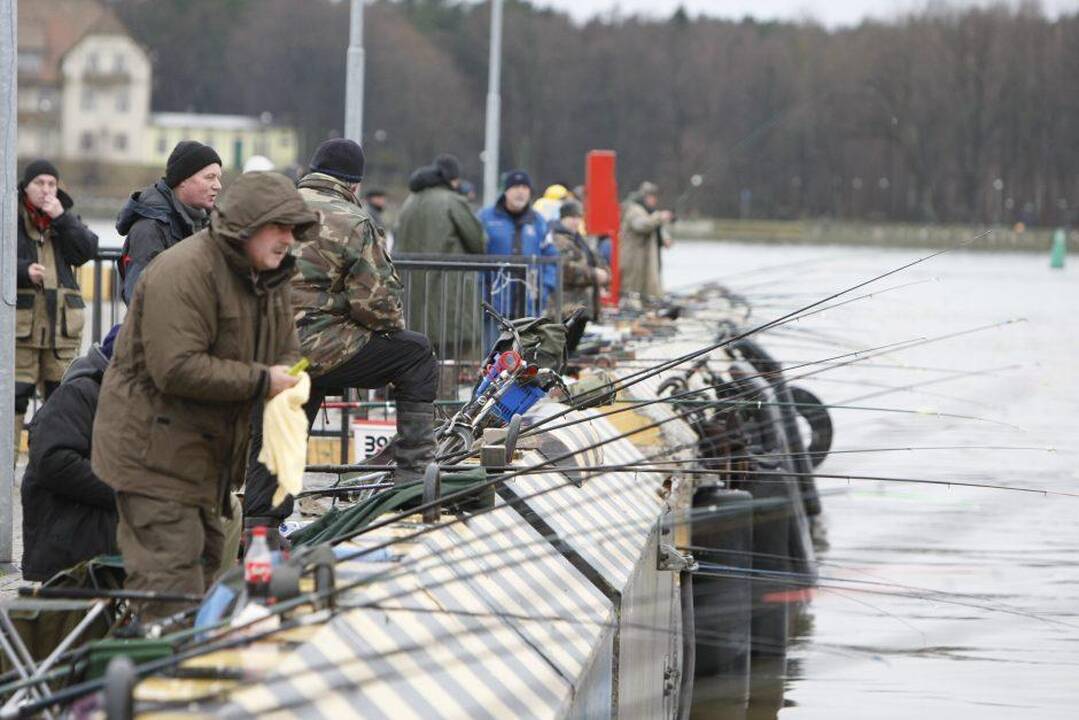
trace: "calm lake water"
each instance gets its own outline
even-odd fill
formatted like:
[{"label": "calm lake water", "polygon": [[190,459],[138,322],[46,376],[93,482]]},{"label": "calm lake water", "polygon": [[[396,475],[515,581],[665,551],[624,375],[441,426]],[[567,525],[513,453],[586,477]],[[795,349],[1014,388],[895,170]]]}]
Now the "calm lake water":
[{"label": "calm lake water", "polygon": [[[1079,498],[994,490],[873,481],[821,480],[830,548],[821,554],[822,585],[809,608],[810,628],[790,650],[783,720],[822,718],[1077,718],[1079,709]],[[792,363],[919,337],[932,337],[1010,319],[1024,321],[896,353],[798,382],[829,403],[843,403],[871,393],[883,394],[849,403],[918,411],[914,414],[834,409],[835,450],[956,445],[1039,448],[936,450],[832,454],[819,472],[971,482],[1079,494],[1079,322],[1079,268],[1050,270],[1047,255],[953,252],[918,265],[850,295],[921,281],[814,316],[764,338],[765,348]],[[827,246],[765,246],[717,243],[682,243],[666,254],[664,272],[668,288],[717,277],[756,300],[755,320],[764,321],[917,258],[925,252]],[[923,387],[888,392],[884,386],[902,387],[972,371],[990,371],[979,375],[955,376]],[[936,412],[978,417],[972,420],[938,416]]]}]

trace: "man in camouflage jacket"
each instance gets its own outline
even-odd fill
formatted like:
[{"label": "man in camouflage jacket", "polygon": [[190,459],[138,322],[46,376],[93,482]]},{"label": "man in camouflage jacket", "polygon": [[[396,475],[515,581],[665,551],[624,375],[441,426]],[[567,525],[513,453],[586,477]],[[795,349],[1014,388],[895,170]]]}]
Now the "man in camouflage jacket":
[{"label": "man in camouflage jacket", "polygon": [[559,209],[559,219],[549,226],[551,239],[562,259],[563,291],[563,315],[567,317],[579,309],[584,310],[580,320],[570,326],[567,336],[567,349],[570,353],[577,347],[588,321],[597,321],[600,316],[600,289],[609,283],[609,271],[603,258],[589,246],[587,240],[579,234],[583,221],[583,208],[579,202],[571,199],[564,202]]},{"label": "man in camouflage jacket", "polygon": [[[433,406],[437,388],[436,362],[427,336],[404,329],[402,306],[403,286],[384,245],[382,229],[376,227],[359,201],[364,164],[363,150],[352,140],[334,139],[321,144],[310,163],[311,172],[301,179],[297,187],[310,208],[320,214],[322,222],[319,237],[301,243],[296,251],[298,272],[292,279],[292,297],[302,354],[310,360],[311,396],[305,409],[312,422],[326,395],[344,388],[378,388],[392,384],[397,413],[397,437],[394,444],[397,483],[421,478],[426,465],[434,459]],[[244,507],[248,526],[273,523],[291,512],[290,500],[275,508],[269,507],[276,484],[257,460],[257,447],[252,448]]]}]

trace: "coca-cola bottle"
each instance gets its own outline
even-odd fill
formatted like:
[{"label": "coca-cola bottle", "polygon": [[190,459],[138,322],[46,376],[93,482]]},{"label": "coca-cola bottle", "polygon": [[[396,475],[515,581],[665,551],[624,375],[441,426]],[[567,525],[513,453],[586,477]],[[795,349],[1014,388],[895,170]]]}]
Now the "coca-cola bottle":
[{"label": "coca-cola bottle", "polygon": [[269,591],[272,574],[272,558],[267,539],[267,528],[263,526],[257,526],[252,529],[251,541],[244,558],[244,573],[248,596],[252,598],[264,599],[269,597]]}]

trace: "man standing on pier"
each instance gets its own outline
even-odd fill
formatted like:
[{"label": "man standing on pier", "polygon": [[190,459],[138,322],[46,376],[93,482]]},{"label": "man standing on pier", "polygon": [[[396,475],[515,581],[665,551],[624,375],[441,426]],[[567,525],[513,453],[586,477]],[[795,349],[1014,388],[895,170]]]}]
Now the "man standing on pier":
[{"label": "man standing on pier", "polygon": [[222,187],[222,161],[213,148],[193,140],[183,140],[175,146],[167,162],[165,176],[146,189],[135,193],[130,197],[118,216],[116,228],[121,236],[126,236],[119,268],[123,283],[122,297],[126,303],[131,301],[135,285],[146,266],[160,253],[204,228],[209,220],[209,214]]},{"label": "man standing on pier", "polygon": [[[259,399],[272,397],[298,382],[287,370],[300,356],[288,286],[296,264],[289,251],[295,239],[318,229],[318,219],[285,176],[269,172],[255,172],[238,177],[213,213],[208,228],[161,254],[145,271],[134,293],[101,388],[93,435],[92,471],[116,491],[119,520],[117,539],[124,558],[127,589],[175,594],[202,594],[221,565],[223,541],[221,515],[229,512],[228,494],[243,482],[252,406]],[[159,618],[182,607],[156,601],[140,611],[143,620]]]},{"label": "man standing on pier", "polygon": [[643,303],[660,300],[663,295],[661,272],[661,251],[670,246],[671,240],[666,226],[674,219],[670,210],[657,210],[659,188],[651,182],[643,182],[638,191],[631,194],[623,205],[620,238],[620,267],[621,279],[620,290],[622,294],[637,293]]}]

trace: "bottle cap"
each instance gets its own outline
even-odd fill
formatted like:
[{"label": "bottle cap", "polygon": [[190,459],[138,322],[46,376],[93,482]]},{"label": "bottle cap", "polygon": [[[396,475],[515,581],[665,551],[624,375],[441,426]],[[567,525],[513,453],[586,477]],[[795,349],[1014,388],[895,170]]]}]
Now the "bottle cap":
[{"label": "bottle cap", "polygon": [[267,537],[267,528],[264,526],[255,526],[252,530],[252,535],[255,537]]}]

